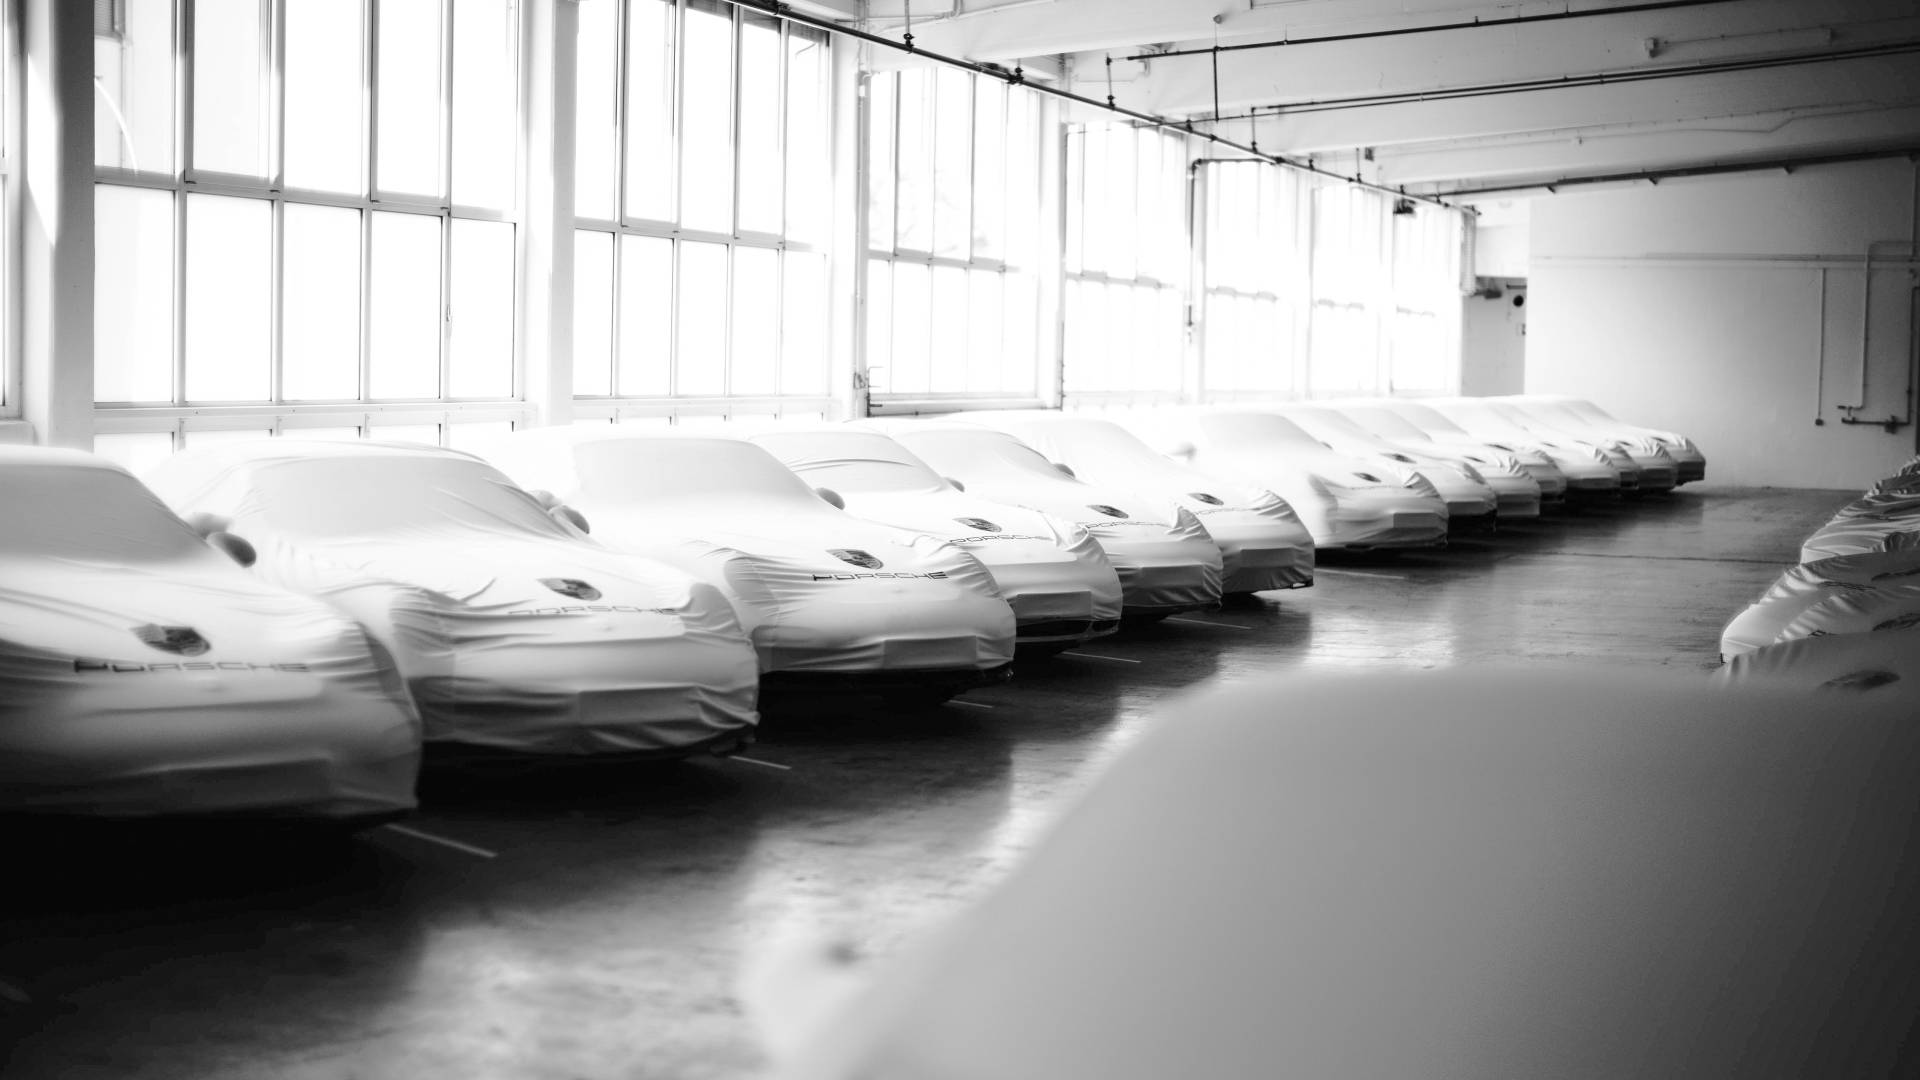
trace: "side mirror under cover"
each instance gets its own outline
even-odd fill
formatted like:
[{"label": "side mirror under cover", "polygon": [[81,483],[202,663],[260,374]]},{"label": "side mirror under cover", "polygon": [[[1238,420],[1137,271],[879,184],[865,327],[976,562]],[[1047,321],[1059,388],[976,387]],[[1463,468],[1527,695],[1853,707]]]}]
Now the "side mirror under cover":
[{"label": "side mirror under cover", "polygon": [[815,494],[824,501],[838,509],[845,509],[844,499],[840,494],[832,489],[823,487],[817,487],[813,489]]},{"label": "side mirror under cover", "polygon": [[213,548],[225,554],[241,567],[252,567],[257,560],[257,552],[251,543],[238,535],[220,529],[206,535],[205,540]]},{"label": "side mirror under cover", "polygon": [[573,526],[583,533],[591,533],[591,528],[587,518],[580,512],[572,507],[564,504],[557,504],[549,509],[549,513],[556,518]]}]

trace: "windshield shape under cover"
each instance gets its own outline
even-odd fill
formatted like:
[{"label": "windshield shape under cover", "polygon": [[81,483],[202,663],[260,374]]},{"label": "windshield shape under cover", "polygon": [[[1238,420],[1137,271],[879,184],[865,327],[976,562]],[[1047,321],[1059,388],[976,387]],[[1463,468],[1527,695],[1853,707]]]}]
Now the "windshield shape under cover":
[{"label": "windshield shape under cover", "polygon": [[254,479],[248,505],[270,528],[293,536],[322,540],[422,530],[471,530],[555,537],[568,535],[537,502],[488,465],[475,461],[440,456],[341,456],[282,462],[260,471]]},{"label": "windshield shape under cover", "polygon": [[842,492],[922,492],[943,489],[944,481],[909,451],[887,436],[857,431],[776,433],[754,437],[754,442],[772,454],[811,485],[827,487]]},{"label": "windshield shape under cover", "polygon": [[767,450],[741,440],[667,437],[581,441],[574,450],[581,493],[594,500],[621,503],[679,499],[738,500],[744,495],[758,500],[775,499],[797,500],[810,505],[817,503],[809,487]]},{"label": "windshield shape under cover", "polygon": [[220,557],[134,477],[113,469],[26,465],[0,468],[0,559],[15,556],[51,557],[130,563]]},{"label": "windshield shape under cover", "polygon": [[1262,413],[1214,413],[1203,415],[1197,422],[1208,443],[1218,450],[1258,450],[1287,447],[1325,453],[1327,448],[1306,431],[1285,417]]}]

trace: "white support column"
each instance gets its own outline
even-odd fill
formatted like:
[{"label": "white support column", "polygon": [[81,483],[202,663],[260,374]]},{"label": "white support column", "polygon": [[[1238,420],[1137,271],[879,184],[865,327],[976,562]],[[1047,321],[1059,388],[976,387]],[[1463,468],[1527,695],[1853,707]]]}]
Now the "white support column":
[{"label": "white support column", "polygon": [[835,38],[832,48],[832,197],[835,202],[829,268],[829,336],[831,383],[840,419],[858,419],[868,415],[868,381],[866,347],[866,271],[868,240],[868,155],[870,114],[867,81],[862,71],[861,54],[867,47],[845,38]]},{"label": "white support column", "polygon": [[92,448],[93,370],[93,166],[92,5],[59,0],[24,0],[22,16],[25,64],[23,154],[24,205],[21,242],[22,415],[41,444]]},{"label": "white support column", "polygon": [[523,26],[528,43],[529,71],[524,85],[526,106],[523,128],[523,186],[526,210],[523,221],[522,268],[523,312],[517,345],[523,360],[523,390],[536,427],[571,424],[573,413],[573,271],[574,267],[576,62],[579,15],[576,0],[539,0],[526,6],[527,16]]}]

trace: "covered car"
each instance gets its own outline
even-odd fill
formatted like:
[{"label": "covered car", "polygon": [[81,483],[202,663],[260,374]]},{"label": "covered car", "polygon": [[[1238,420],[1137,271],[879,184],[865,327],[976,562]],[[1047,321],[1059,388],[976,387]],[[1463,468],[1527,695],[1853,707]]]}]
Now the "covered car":
[{"label": "covered car", "polygon": [[[1735,616],[1724,629],[1720,649],[1723,659],[1730,659],[1788,638],[1839,632],[1843,625],[1854,625],[1850,611],[1859,605],[1830,605],[1835,598],[1920,586],[1920,548],[1893,552],[1872,552],[1823,558],[1786,569],[1757,601]],[[1838,617],[1838,621],[1823,621],[1828,616]]]},{"label": "covered car", "polygon": [[1564,430],[1589,433],[1594,439],[1618,441],[1626,444],[1635,454],[1663,452],[1675,463],[1677,485],[1705,479],[1706,458],[1691,439],[1681,434],[1622,422],[1588,400],[1562,395],[1530,394],[1504,396],[1496,399],[1510,403]]},{"label": "covered car", "polygon": [[362,623],[398,664],[432,742],[545,755],[670,755],[735,749],[749,741],[757,720],[755,655],[724,595],[668,565],[610,552],[475,456],[416,444],[305,442],[275,439],[183,451],[149,472],[148,481],[178,511],[248,539],[260,553],[254,572],[265,581],[323,600]]},{"label": "covered car", "polygon": [[236,814],[372,820],[412,809],[420,752],[420,725],[393,669],[358,626],[323,603],[275,587],[241,568],[247,549],[226,537],[213,538],[234,555],[217,551],[124,469],[86,453],[38,447],[0,447],[0,640],[0,810],[117,816]]},{"label": "covered car", "polygon": [[585,515],[598,539],[619,549],[665,560],[725,589],[757,647],[761,672],[776,683],[856,686],[915,701],[938,700],[1006,673],[1016,641],[1016,618],[985,566],[966,551],[931,535],[856,517],[829,503],[765,449],[738,437],[608,426],[604,429],[552,428],[523,431],[488,445],[486,452],[514,477],[545,489]]},{"label": "covered car", "polygon": [[1663,451],[1633,453],[1623,441],[1563,430],[1511,404],[1497,399],[1464,397],[1445,399],[1427,399],[1423,401],[1477,435],[1522,439],[1549,450],[1576,450],[1583,447],[1597,453],[1619,472],[1622,492],[1654,492],[1671,490],[1677,482],[1677,466]]},{"label": "covered car", "polygon": [[1448,516],[1445,502],[1427,479],[1396,464],[1360,462],[1332,450],[1296,424],[1274,412],[1231,407],[1151,410],[1113,416],[1159,450],[1204,472],[1276,492],[1296,511],[1318,548],[1360,550],[1428,546],[1445,542]]},{"label": "covered car", "polygon": [[1015,615],[1018,644],[1069,644],[1118,629],[1123,596],[1119,577],[1099,544],[1086,530],[1051,516],[960,490],[893,439],[881,433],[837,426],[762,431],[749,436],[752,442],[771,453],[809,485],[835,493],[849,514],[938,537],[971,554],[984,565]]},{"label": "covered car", "polygon": [[1622,488],[1622,470],[1598,447],[1542,443],[1534,434],[1503,423],[1479,425],[1459,421],[1435,408],[1428,399],[1414,400],[1390,399],[1376,402],[1441,441],[1456,441],[1491,447],[1519,455],[1537,453],[1546,456],[1566,480],[1568,496],[1579,498],[1609,498],[1618,496]]},{"label": "covered car", "polygon": [[960,482],[968,492],[1066,520],[1092,533],[1119,574],[1125,618],[1152,618],[1214,606],[1221,599],[1222,560],[1220,550],[1196,515],[1155,500],[1128,489],[1091,483],[1066,474],[1034,449],[1012,435],[977,425],[938,421],[869,421],[854,426],[884,431],[941,474]]},{"label": "covered car", "polygon": [[[1507,475],[1516,471],[1533,481],[1539,494],[1538,505],[1543,508],[1564,503],[1568,485],[1566,476],[1542,450],[1527,448],[1509,450],[1474,441],[1462,431],[1459,438],[1441,438],[1437,433],[1424,430],[1380,401],[1369,399],[1353,399],[1326,403],[1324,407],[1332,409],[1393,446],[1411,451],[1424,451],[1458,456],[1487,476]],[[1519,516],[1526,516],[1522,505]]]},{"label": "covered car", "polygon": [[1913,477],[1891,477],[1841,509],[1802,542],[1801,557],[1803,563],[1839,556],[1909,550],[1920,546],[1920,493]]},{"label": "covered car", "polygon": [[1288,418],[1335,450],[1353,457],[1387,461],[1418,472],[1432,483],[1448,506],[1450,529],[1489,528],[1511,506],[1513,518],[1539,516],[1539,486],[1517,470],[1500,478],[1501,490],[1495,488],[1493,474],[1485,473],[1458,454],[1448,454],[1432,447],[1424,449],[1395,447],[1332,408],[1314,404],[1272,405],[1273,411]]},{"label": "covered car", "polygon": [[1728,686],[1761,686],[1789,689],[1838,691],[1920,699],[1920,627],[1873,633],[1830,634],[1784,640],[1730,657],[1727,664],[1714,673],[1715,680]]},{"label": "covered car", "polygon": [[[772,1075],[783,1080],[896,1080],[1449,1077],[1912,1076],[1920,982],[1920,876],[1915,866],[1920,736],[1911,701],[1891,696],[1716,686],[1680,672],[1617,672],[1540,666],[1276,677],[1242,683],[1170,704],[1000,884],[943,925],[879,959],[796,970],[785,989],[795,1008],[834,985],[837,1006],[775,1047]],[[777,991],[768,985],[759,1014],[779,1015]]]},{"label": "covered car", "polygon": [[1314,539],[1289,505],[1275,493],[1208,475],[1158,453],[1120,425],[1097,416],[1042,410],[971,412],[965,420],[1010,433],[1084,481],[1162,500],[1199,518],[1220,550],[1223,562],[1223,592],[1230,595],[1312,586],[1314,563]]}]

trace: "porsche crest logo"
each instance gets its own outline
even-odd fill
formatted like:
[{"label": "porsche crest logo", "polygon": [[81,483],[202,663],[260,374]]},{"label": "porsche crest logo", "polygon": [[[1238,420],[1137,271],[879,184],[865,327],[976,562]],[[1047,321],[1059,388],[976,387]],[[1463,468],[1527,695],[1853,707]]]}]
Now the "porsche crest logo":
[{"label": "porsche crest logo", "polygon": [[1192,492],[1189,497],[1207,505],[1216,506],[1224,505],[1224,501],[1218,497],[1208,493],[1202,492]]},{"label": "porsche crest logo", "polygon": [[554,592],[576,599],[588,601],[597,600],[602,597],[601,591],[581,579],[559,578],[541,578],[540,583]]},{"label": "porsche crest logo", "polygon": [[1099,513],[1109,517],[1121,519],[1127,518],[1128,514],[1124,511],[1111,506],[1098,504],[1089,504],[1089,508]]},{"label": "porsche crest logo", "polygon": [[163,626],[156,624],[145,624],[134,628],[134,632],[143,642],[156,649],[184,656],[196,656],[206,653],[210,648],[210,642],[191,626]]},{"label": "porsche crest logo", "polygon": [[842,561],[868,569],[879,569],[884,565],[882,561],[864,550],[856,549],[829,549],[830,554]]},{"label": "porsche crest logo", "polygon": [[974,517],[958,517],[953,520],[972,529],[984,532],[1001,532],[1001,527],[994,523],[985,519]]}]

